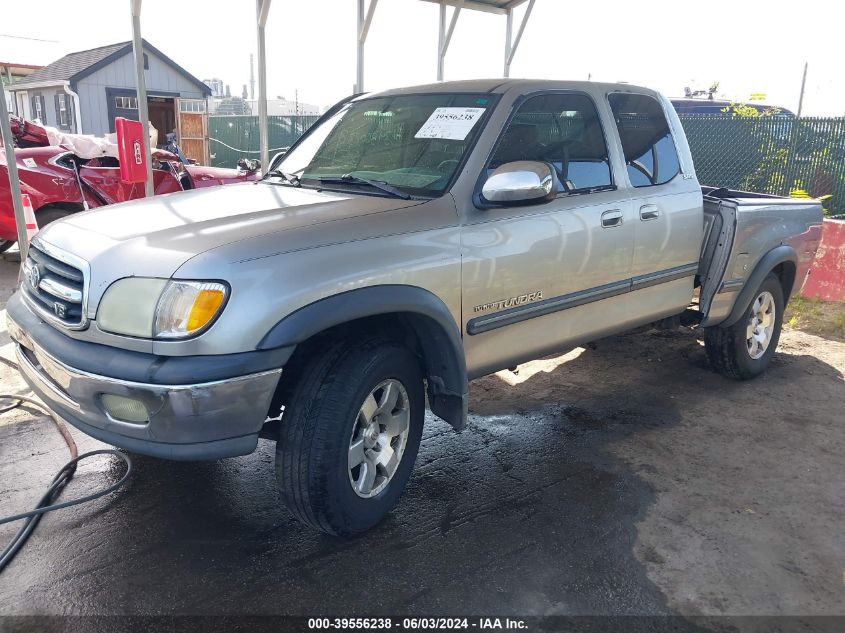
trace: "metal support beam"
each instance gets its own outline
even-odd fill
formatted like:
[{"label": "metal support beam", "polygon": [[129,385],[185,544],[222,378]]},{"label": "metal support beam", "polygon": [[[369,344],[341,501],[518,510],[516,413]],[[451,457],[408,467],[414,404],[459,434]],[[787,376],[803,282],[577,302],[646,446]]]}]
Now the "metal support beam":
[{"label": "metal support beam", "polygon": [[535,0],[530,0],[517,33],[516,37],[512,42],[513,14],[513,8],[508,8],[507,13],[506,39],[505,48],[505,59],[503,76],[507,78],[510,74],[510,67],[520,42],[529,18],[535,4]]},{"label": "metal support beam", "polygon": [[28,248],[27,234],[19,180],[9,118],[9,114],[6,103],[6,93],[1,81],[0,84],[0,127],[5,149],[7,170],[10,183],[10,189],[20,252],[21,262],[25,261]]},{"label": "metal support beam", "polygon": [[[17,96],[13,93],[11,93],[12,97],[12,113],[17,114],[17,102],[18,104]],[[6,69],[7,80],[7,84],[11,86],[13,79],[10,66],[7,66]]]},{"label": "metal support beam", "polygon": [[365,10],[365,0],[358,0],[357,27],[357,63],[356,80],[353,91],[355,94],[364,92],[364,52],[367,36],[371,25],[378,0],[370,0],[369,7]]},{"label": "metal support beam", "polygon": [[145,185],[145,195],[149,197],[154,195],[149,126],[149,116],[144,71],[144,61],[143,44],[141,36],[140,20],[142,0],[130,0],[132,19],[133,45],[133,51],[136,73],[137,96],[139,117],[141,123],[146,146],[145,157],[146,180]]},{"label": "metal support beam", "polygon": [[261,173],[265,175],[269,167],[269,140],[267,106],[267,81],[265,35],[265,29],[270,7],[271,0],[256,0],[257,22],[257,53],[258,76],[258,107],[260,150]]},{"label": "metal support beam", "polygon": [[445,57],[459,16],[464,4],[464,0],[455,0],[454,7],[451,20],[447,31],[446,26],[446,8],[447,6],[445,2],[440,2],[440,16],[438,46],[437,80],[444,81],[444,75]]}]

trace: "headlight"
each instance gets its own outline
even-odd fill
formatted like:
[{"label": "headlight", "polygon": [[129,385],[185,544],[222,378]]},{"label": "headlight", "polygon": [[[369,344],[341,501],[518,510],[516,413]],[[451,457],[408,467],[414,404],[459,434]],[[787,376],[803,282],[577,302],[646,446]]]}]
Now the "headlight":
[{"label": "headlight", "polygon": [[152,338],[156,306],[167,283],[166,279],[136,278],[119,279],[108,288],[100,302],[97,313],[97,322],[100,329],[114,333],[146,338]]},{"label": "headlight", "polygon": [[184,338],[203,330],[218,315],[226,299],[228,287],[220,282],[183,281],[147,278],[125,278],[117,281],[109,287],[100,302],[97,314],[97,322],[100,329],[113,333],[145,338],[173,339]]},{"label": "headlight", "polygon": [[153,333],[155,338],[184,338],[202,329],[214,319],[224,302],[226,295],[226,288],[223,284],[211,282],[177,281],[169,281],[161,295],[156,309]]}]

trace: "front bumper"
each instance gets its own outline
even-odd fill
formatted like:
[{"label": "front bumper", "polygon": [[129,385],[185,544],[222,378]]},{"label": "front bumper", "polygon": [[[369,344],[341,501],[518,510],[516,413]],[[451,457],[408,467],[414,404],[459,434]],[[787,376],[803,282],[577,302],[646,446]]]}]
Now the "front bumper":
[{"label": "front bumper", "polygon": [[[23,377],[32,390],[56,413],[83,432],[105,442],[135,452],[168,459],[187,460],[214,459],[251,453],[255,448],[282,370],[271,369],[249,374],[192,384],[160,384],[113,378],[70,366],[48,351],[9,314],[8,323],[10,335],[15,343],[17,358]],[[106,412],[102,400],[104,393],[127,397],[142,402],[150,418],[146,423],[119,421]],[[213,357],[198,357],[201,362],[213,362]]]}]

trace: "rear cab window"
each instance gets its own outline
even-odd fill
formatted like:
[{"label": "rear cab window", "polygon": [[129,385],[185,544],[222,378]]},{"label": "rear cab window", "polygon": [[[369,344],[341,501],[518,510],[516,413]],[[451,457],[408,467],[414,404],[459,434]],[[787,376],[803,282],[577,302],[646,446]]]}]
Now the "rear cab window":
[{"label": "rear cab window", "polygon": [[501,135],[488,166],[488,174],[503,164],[516,161],[543,161],[553,166],[558,179],[560,192],[577,193],[614,187],[605,138],[595,105],[588,95],[577,93],[549,93],[530,97],[520,105]]},{"label": "rear cab window", "polygon": [[680,173],[680,164],[674,140],[662,107],[658,100],[648,95],[625,93],[611,93],[608,97],[623,149],[628,177],[633,186],[639,188],[664,184],[670,181]]}]

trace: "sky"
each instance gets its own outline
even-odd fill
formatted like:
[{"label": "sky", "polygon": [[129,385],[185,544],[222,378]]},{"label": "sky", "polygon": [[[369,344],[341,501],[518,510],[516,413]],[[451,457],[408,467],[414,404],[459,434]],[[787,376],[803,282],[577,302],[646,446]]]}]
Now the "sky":
[{"label": "sky", "polygon": [[[765,93],[767,102],[797,111],[804,62],[809,64],[803,114],[813,116],[845,116],[845,55],[836,29],[845,22],[845,3],[811,0],[801,2],[714,0],[706,2],[537,0],[511,68],[511,77],[612,81],[623,81],[658,89],[668,96],[683,96],[684,87],[705,88],[719,80],[721,96],[746,101],[752,93]],[[326,107],[352,92],[355,76],[356,0],[273,0],[267,26],[268,94]],[[249,58],[256,48],[254,0],[143,0],[142,36],[198,78],[221,78],[237,96],[249,79]],[[0,27],[0,62],[47,64],[66,53],[131,39],[130,0],[38,0],[37,18],[27,17],[25,5],[14,3],[15,12],[6,11]],[[432,82],[436,80],[438,5],[418,0],[379,0],[366,46],[365,89],[370,90]],[[445,62],[445,79],[458,79],[502,76],[505,17],[465,10],[460,15]],[[518,25],[526,5],[515,12]]]}]

